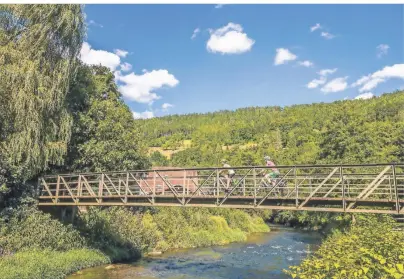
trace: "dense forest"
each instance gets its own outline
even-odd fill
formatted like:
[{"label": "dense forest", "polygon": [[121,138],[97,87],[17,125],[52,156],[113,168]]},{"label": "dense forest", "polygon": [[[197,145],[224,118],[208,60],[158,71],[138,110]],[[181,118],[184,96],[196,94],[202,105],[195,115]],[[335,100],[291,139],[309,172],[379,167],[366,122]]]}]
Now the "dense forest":
[{"label": "dense forest", "polygon": [[[214,166],[219,164],[222,157],[228,159],[232,165],[264,165],[263,156],[268,153],[279,165],[338,163],[365,163],[400,162],[404,161],[404,93],[399,91],[368,100],[351,100],[305,105],[298,105],[287,107],[255,107],[239,109],[235,111],[225,111],[203,114],[177,115],[137,121],[137,125],[145,136],[150,147],[158,147],[162,150],[153,152],[151,157],[154,165],[190,166]],[[172,158],[168,161],[161,153],[165,150],[173,150]],[[191,148],[182,148],[184,141],[191,141]]]},{"label": "dense forest", "polygon": [[[341,101],[329,104],[298,105],[289,107],[258,107],[196,115],[170,116],[145,120],[134,120],[116,85],[113,74],[108,68],[98,65],[84,65],[78,56],[86,33],[84,12],[82,5],[0,5],[0,278],[63,278],[68,274],[85,267],[137,257],[152,250],[164,251],[171,248],[207,246],[245,240],[249,232],[268,232],[269,228],[265,222],[272,212],[211,209],[93,208],[79,214],[73,224],[64,223],[54,215],[46,214],[36,207],[36,179],[46,173],[144,169],[155,165],[190,166],[217,166],[222,158],[227,158],[232,165],[260,165],[264,155],[268,154],[279,164],[402,162],[404,158],[404,92],[396,92],[368,100]],[[302,224],[309,225],[343,221],[346,231],[341,231],[334,239],[350,239],[363,234],[355,249],[370,249],[363,229],[350,230],[346,217],[316,214],[284,212],[276,217],[285,221],[296,220]],[[291,273],[291,277],[310,278],[331,278],[334,273],[318,275],[315,258]],[[404,256],[403,247],[399,246],[386,259],[386,265],[374,267],[373,274],[387,274],[384,268],[388,265],[398,263],[398,273],[402,266],[398,261]],[[384,254],[394,241],[401,241],[400,235],[392,234],[386,242],[380,239],[376,257]],[[342,262],[338,264],[345,270],[358,268],[351,262]],[[386,231],[380,227],[374,234],[385,235]],[[317,257],[330,257],[323,249]],[[168,150],[172,156],[169,160],[162,154]],[[369,219],[374,223],[384,221]]]}]

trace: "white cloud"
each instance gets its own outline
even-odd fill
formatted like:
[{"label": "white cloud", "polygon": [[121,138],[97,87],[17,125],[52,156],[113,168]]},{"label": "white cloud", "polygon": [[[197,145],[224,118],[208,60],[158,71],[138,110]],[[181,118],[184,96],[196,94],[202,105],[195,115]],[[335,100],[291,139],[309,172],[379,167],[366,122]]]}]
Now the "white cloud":
[{"label": "white cloud", "polygon": [[127,56],[129,52],[124,50],[119,49],[115,49],[114,51],[116,55],[117,55],[124,58],[125,57]]},{"label": "white cloud", "polygon": [[214,53],[218,52],[224,54],[240,54],[245,52],[250,51],[255,42],[254,40],[248,37],[246,33],[243,33],[243,29],[241,25],[230,22],[225,26],[216,30],[210,30],[211,35],[208,41],[206,46],[208,51]]},{"label": "white cloud", "polygon": [[197,35],[200,31],[200,28],[196,28],[196,30],[195,28],[191,37],[191,39],[195,39]]},{"label": "white cloud", "polygon": [[276,53],[274,61],[274,65],[279,65],[287,63],[288,61],[292,61],[298,58],[297,57],[297,56],[289,51],[288,49],[282,48],[278,48],[277,50],[276,48]]},{"label": "white cloud", "polygon": [[145,73],[148,71],[146,69],[142,69],[142,72]]},{"label": "white cloud", "polygon": [[120,57],[117,55],[113,53],[107,51],[101,50],[95,50],[91,48],[91,45],[86,42],[84,42],[81,49],[80,54],[80,58],[83,62],[84,63],[90,65],[100,65],[100,64],[109,68],[113,71],[120,65]]},{"label": "white cloud", "polygon": [[323,32],[325,31],[321,32],[321,36],[327,39],[332,39],[336,36],[328,32]]},{"label": "white cloud", "polygon": [[138,113],[140,112],[138,112],[132,111],[133,115],[133,118],[136,119],[149,119],[154,117],[154,115],[153,111],[149,111],[147,110],[143,112]]},{"label": "white cloud", "polygon": [[124,62],[124,63],[120,65],[120,67],[123,72],[127,72],[131,70],[132,69],[132,65],[130,63]]},{"label": "white cloud", "polygon": [[[311,81],[306,85],[308,87],[306,88],[312,89],[316,88],[320,85],[321,85],[325,84],[327,80],[327,76],[332,74],[336,72],[337,70],[337,68],[332,68],[334,69],[323,69],[316,73],[320,76],[319,79],[315,79]],[[324,89],[327,90],[329,89]],[[332,87],[332,84],[331,85]]]},{"label": "white cloud", "polygon": [[378,52],[377,56],[380,58],[381,56],[382,58],[382,56],[387,54],[390,47],[388,46],[390,45],[385,44],[381,44],[376,47]]},{"label": "white cloud", "polygon": [[217,9],[219,9],[223,7],[225,5],[223,4],[219,4],[214,7]]},{"label": "white cloud", "polygon": [[324,77],[320,77],[319,79],[315,79],[311,81],[306,85],[308,87],[306,88],[312,89],[316,88],[320,85],[324,84],[326,82],[326,78]]},{"label": "white cloud", "polygon": [[367,75],[369,76],[364,76],[359,79],[350,86],[354,87],[359,86],[365,83],[371,79],[371,75]]},{"label": "white cloud", "polygon": [[331,74],[335,73],[337,70],[337,68],[333,68],[335,69],[324,69],[319,71],[318,73],[320,76],[324,76],[324,77]]},{"label": "white cloud", "polygon": [[321,88],[321,91],[325,93],[337,92],[342,91],[346,89],[348,85],[346,79],[349,77],[339,77],[341,78],[336,78],[332,80],[326,84]]},{"label": "white cloud", "polygon": [[372,74],[372,77],[375,78],[381,78],[385,79],[390,78],[399,78],[404,79],[404,64],[396,64],[392,66],[387,66],[380,70]]},{"label": "white cloud", "polygon": [[359,90],[359,92],[362,92],[371,90],[375,88],[380,83],[385,82],[385,80],[381,78],[373,78],[375,79],[371,79],[364,84]]},{"label": "white cloud", "polygon": [[377,85],[388,80],[392,78],[397,78],[404,79],[404,64],[396,64],[392,66],[387,66],[380,70],[366,76],[364,76],[359,79],[354,83],[351,85],[352,87],[363,86],[359,89],[359,93],[360,92],[368,91],[377,87]]},{"label": "white cloud", "polygon": [[115,76],[117,80],[122,83],[118,87],[123,96],[129,99],[142,103],[152,103],[156,100],[162,98],[153,91],[163,88],[167,86],[169,87],[173,87],[177,86],[179,82],[174,75],[170,74],[167,70],[159,69],[161,70],[154,70],[150,72],[143,73],[142,75],[136,75],[135,73],[131,73],[123,76],[119,74]]},{"label": "white cloud", "polygon": [[89,20],[88,25],[90,26],[94,26],[98,27],[103,28],[103,25],[98,23],[93,20]]},{"label": "white cloud", "polygon": [[306,61],[299,61],[298,64],[305,67],[311,67],[315,64],[314,63],[308,60],[304,60]]},{"label": "white cloud", "polygon": [[310,27],[310,31],[313,32],[317,30],[322,28],[322,26],[318,23],[317,22],[314,26]]},{"label": "white cloud", "polygon": [[164,111],[168,111],[170,107],[171,109],[173,107],[173,105],[168,103],[164,103],[162,106],[162,110]]},{"label": "white cloud", "polygon": [[364,93],[359,95],[354,98],[355,99],[363,99],[361,100],[369,99],[374,97],[374,94],[370,92],[366,92],[368,93]]}]

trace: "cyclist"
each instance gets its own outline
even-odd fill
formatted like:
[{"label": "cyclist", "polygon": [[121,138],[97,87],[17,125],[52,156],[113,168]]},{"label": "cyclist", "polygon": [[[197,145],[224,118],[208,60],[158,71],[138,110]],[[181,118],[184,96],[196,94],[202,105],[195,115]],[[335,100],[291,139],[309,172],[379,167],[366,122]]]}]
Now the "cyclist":
[{"label": "cyclist", "polygon": [[265,175],[265,179],[266,178],[270,181],[273,186],[275,186],[276,182],[276,179],[279,177],[280,173],[278,169],[276,167],[274,163],[269,156],[265,156],[264,159],[266,163],[266,166],[271,167],[270,170],[270,172]]},{"label": "cyclist", "polygon": [[[228,192],[229,190],[230,185],[231,181],[235,174],[235,171],[233,169],[229,169],[227,170],[221,170],[220,173],[224,171],[228,171],[227,172],[224,176],[226,179],[226,187],[225,192]],[[231,167],[228,163],[226,159],[222,159],[221,161],[223,165],[224,168],[231,168]]]}]

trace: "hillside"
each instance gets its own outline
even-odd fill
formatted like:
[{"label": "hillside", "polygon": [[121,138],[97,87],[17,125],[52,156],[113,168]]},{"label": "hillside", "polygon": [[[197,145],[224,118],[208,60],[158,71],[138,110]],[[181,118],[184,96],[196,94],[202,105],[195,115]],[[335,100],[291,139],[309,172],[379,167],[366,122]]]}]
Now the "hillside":
[{"label": "hillside", "polygon": [[217,165],[222,157],[226,158],[234,165],[263,164],[262,157],[267,153],[279,164],[328,163],[360,163],[404,161],[404,92],[396,92],[367,100],[351,100],[305,105],[297,105],[283,108],[279,107],[252,107],[235,110],[203,114],[177,115],[136,121],[137,125],[146,138],[154,165],[169,164],[173,166],[206,166]]}]

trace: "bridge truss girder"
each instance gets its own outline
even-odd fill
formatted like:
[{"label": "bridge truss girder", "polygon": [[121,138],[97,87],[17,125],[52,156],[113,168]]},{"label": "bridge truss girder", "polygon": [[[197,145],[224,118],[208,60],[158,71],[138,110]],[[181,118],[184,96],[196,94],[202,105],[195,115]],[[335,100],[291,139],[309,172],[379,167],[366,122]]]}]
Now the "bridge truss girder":
[{"label": "bridge truss girder", "polygon": [[398,214],[404,213],[404,164],[376,164],[372,165],[334,165],[312,166],[279,166],[280,175],[278,179],[270,181],[263,174],[270,172],[270,168],[261,166],[231,168],[237,173],[230,181],[230,187],[226,189],[228,179],[222,175],[230,170],[226,168],[204,168],[182,169],[147,170],[119,172],[65,174],[41,177],[38,182],[40,191],[39,206],[164,206],[246,208],[288,210],[300,210],[338,212],[360,212]]}]

